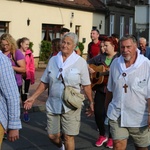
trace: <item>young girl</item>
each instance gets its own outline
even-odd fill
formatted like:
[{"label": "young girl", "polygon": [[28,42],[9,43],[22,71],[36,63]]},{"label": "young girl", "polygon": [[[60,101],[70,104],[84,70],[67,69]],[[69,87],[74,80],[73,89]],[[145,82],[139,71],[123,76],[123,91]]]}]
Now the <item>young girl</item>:
[{"label": "young girl", "polygon": [[[28,38],[24,37],[18,40],[18,46],[20,50],[25,57],[26,67],[26,72],[27,73],[23,74],[23,84],[21,93],[21,97],[23,104],[24,102],[27,98],[27,97],[29,94],[29,90],[30,84],[34,84],[35,80],[34,75],[35,77],[35,71],[34,60],[33,55],[30,49],[29,48],[29,44],[30,42]],[[26,122],[28,122],[30,119],[28,115],[28,112],[26,111],[24,111],[24,115],[23,120]]]}]

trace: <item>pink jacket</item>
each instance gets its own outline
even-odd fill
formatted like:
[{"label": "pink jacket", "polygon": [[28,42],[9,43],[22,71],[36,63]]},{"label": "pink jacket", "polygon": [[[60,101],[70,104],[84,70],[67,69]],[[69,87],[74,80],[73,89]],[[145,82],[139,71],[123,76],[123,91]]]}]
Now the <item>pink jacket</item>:
[{"label": "pink jacket", "polygon": [[34,60],[33,55],[31,51],[31,50],[28,49],[25,54],[26,68],[26,79],[30,79],[32,85],[33,83],[34,85],[35,79],[35,71]]}]

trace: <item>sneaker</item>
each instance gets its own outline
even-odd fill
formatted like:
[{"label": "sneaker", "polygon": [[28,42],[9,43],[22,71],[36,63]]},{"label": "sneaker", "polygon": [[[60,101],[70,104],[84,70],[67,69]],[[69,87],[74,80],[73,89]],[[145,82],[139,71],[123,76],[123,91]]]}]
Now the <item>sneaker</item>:
[{"label": "sneaker", "polygon": [[103,144],[103,143],[107,142],[108,138],[104,136],[100,136],[96,142],[95,146],[96,145],[98,147],[102,146]]},{"label": "sneaker", "polygon": [[25,122],[29,122],[30,119],[29,116],[28,112],[24,112],[23,117],[23,121]]},{"label": "sneaker", "polygon": [[113,149],[113,142],[112,138],[109,138],[106,145],[107,148]]}]

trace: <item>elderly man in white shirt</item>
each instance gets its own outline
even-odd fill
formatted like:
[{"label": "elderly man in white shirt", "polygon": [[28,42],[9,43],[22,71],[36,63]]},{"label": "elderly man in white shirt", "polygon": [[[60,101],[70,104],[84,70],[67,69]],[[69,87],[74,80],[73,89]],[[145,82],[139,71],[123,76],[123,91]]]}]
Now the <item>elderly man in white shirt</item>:
[{"label": "elderly man in white shirt", "polygon": [[114,145],[114,150],[125,150],[127,145],[127,140],[129,136],[132,136],[135,146],[136,150],[149,150],[147,148],[150,144],[150,134],[149,130],[150,126],[150,62],[147,58],[140,54],[140,52],[137,48],[137,42],[135,37],[131,35],[126,35],[120,39],[120,49],[122,55],[114,60],[110,68],[110,72],[108,84],[107,89],[108,89],[106,97],[106,105],[107,115],[109,119],[110,128],[113,139]]}]

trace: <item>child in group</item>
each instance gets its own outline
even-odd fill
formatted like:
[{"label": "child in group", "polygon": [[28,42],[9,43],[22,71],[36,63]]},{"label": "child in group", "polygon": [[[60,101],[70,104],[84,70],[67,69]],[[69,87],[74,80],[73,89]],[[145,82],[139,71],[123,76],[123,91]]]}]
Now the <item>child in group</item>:
[{"label": "child in group", "polygon": [[[21,76],[23,76],[23,82],[21,94],[21,97],[23,104],[24,102],[27,98],[27,97],[29,94],[29,90],[30,84],[34,84],[35,80],[35,71],[34,60],[32,52],[29,48],[29,44],[30,42],[28,38],[24,37],[18,40],[18,46],[20,50],[25,57],[26,67],[26,73],[25,73]],[[29,119],[28,111],[25,110],[23,114],[24,114],[23,117],[23,121],[28,122],[29,122],[30,118]]]}]

